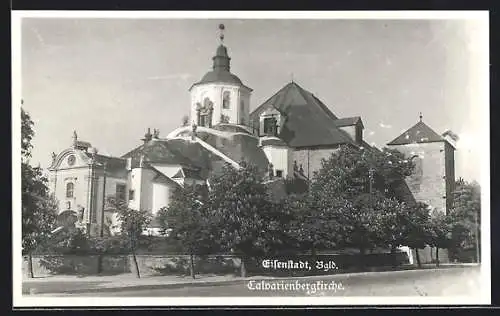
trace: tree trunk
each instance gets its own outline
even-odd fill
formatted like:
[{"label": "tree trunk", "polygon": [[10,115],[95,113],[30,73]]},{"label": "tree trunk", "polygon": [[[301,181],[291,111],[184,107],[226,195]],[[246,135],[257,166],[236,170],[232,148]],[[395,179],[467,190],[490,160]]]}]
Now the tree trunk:
[{"label": "tree trunk", "polygon": [[416,257],[417,265],[420,269],[421,267],[421,263],[419,253],[419,249],[417,248],[415,248]]},{"label": "tree trunk", "polygon": [[31,251],[29,252],[28,253],[28,274],[29,278],[34,278],[33,264],[33,260]]},{"label": "tree trunk", "polygon": [[245,278],[247,274],[245,263],[245,258],[243,255],[241,258],[241,277]]},{"label": "tree trunk", "polygon": [[98,260],[97,263],[97,273],[100,274],[102,273],[102,263],[103,259],[101,254],[99,254],[97,260]]},{"label": "tree trunk", "polygon": [[390,249],[391,255],[391,261],[392,265],[394,268],[397,267],[397,262],[395,252],[396,254],[396,248],[395,246],[391,246],[391,251]]},{"label": "tree trunk", "polygon": [[141,278],[138,264],[135,252],[135,249],[132,253],[134,265],[137,278]]},{"label": "tree trunk", "polygon": [[439,247],[436,247],[436,266],[439,267]]},{"label": "tree trunk", "polygon": [[195,280],[195,276],[194,261],[194,256],[191,252],[190,255],[190,274],[193,280],[194,278]]},{"label": "tree trunk", "polygon": [[363,270],[364,269],[366,268],[366,263],[365,265],[366,256],[365,258],[366,253],[366,249],[363,247],[362,247],[358,250],[360,250],[359,255],[359,260],[358,267]]}]

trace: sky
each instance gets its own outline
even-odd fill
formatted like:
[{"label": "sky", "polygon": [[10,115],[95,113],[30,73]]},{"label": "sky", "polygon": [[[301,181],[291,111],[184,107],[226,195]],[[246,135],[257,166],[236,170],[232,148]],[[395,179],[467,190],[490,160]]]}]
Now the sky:
[{"label": "sky", "polygon": [[477,25],[463,20],[296,20],[156,19],[23,18],[21,32],[21,83],[23,107],[32,117],[35,133],[31,163],[49,167],[52,152],[59,152],[72,145],[72,134],[75,129],[80,140],[88,141],[103,154],[120,156],[141,144],[141,139],[148,127],[160,129],[160,138],[180,125],[190,106],[189,87],[211,69],[213,56],[218,45],[218,24],[225,24],[225,41],[231,60],[231,71],[253,90],[250,109],[254,109],[292,80],[318,97],[339,117],[361,116],[365,127],[364,136],[366,141],[380,148],[417,123],[421,111],[424,122],[440,134],[449,128],[460,137],[456,154],[456,177],[479,181],[481,169],[478,162],[484,147],[476,140],[490,136],[483,134],[485,121],[478,113],[483,110],[477,99],[480,53],[477,43]]}]

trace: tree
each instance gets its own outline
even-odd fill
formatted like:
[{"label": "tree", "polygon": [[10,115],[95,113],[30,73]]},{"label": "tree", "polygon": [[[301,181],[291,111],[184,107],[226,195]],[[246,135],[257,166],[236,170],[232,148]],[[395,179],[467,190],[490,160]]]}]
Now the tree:
[{"label": "tree", "polygon": [[296,233],[300,242],[301,248],[305,250],[310,250],[312,255],[315,256],[318,250],[333,249],[338,249],[345,245],[345,240],[344,229],[341,222],[341,213],[347,213],[353,206],[344,199],[333,196],[329,199],[325,199],[321,197],[313,192],[309,192],[304,203],[303,201],[300,208],[296,208],[296,223],[291,231]]},{"label": "tree", "polygon": [[453,195],[453,206],[449,212],[452,229],[452,234],[451,247],[455,249],[474,248],[476,249],[476,261],[479,262],[480,244],[481,205],[481,194],[480,185],[476,182],[467,182],[462,179],[459,179],[456,184],[456,189]]},{"label": "tree", "polygon": [[436,265],[439,266],[439,248],[445,249],[449,247],[451,238],[451,224],[448,216],[444,213],[435,209],[431,213],[428,224],[428,239],[427,244],[431,247],[436,247]]},{"label": "tree", "polygon": [[223,168],[223,172],[219,175],[210,180],[211,188],[207,202],[207,217],[211,219],[211,224],[214,228],[215,238],[220,241],[223,250],[234,252],[242,256],[242,276],[246,276],[246,269],[245,264],[248,259],[265,253],[270,250],[270,244],[279,234],[279,211],[273,208],[273,204],[267,199],[266,188],[262,181],[262,177],[255,166],[240,162],[241,168],[237,169],[227,164]]},{"label": "tree", "polygon": [[29,276],[34,278],[32,258],[32,252],[41,244],[46,241],[54,227],[57,214],[57,202],[54,197],[50,194],[47,185],[47,179],[43,174],[41,167],[33,167],[28,163],[31,156],[32,143],[31,142],[34,135],[33,124],[28,113],[21,109],[21,117],[22,121],[21,130],[21,153],[22,159],[21,163],[22,207],[22,240],[23,254],[28,254]]},{"label": "tree", "polygon": [[323,160],[320,170],[314,173],[312,187],[313,190],[325,193],[332,192],[351,201],[364,193],[368,193],[377,191],[388,197],[394,197],[401,201],[404,198],[396,195],[396,188],[404,178],[412,174],[414,167],[412,160],[405,159],[403,154],[395,150],[385,148],[381,151],[375,149],[369,148],[360,149],[349,146],[342,146],[328,158]]},{"label": "tree", "polygon": [[407,206],[406,213],[403,218],[405,219],[404,224],[404,242],[401,243],[415,250],[416,259],[418,267],[421,267],[421,262],[419,254],[419,249],[424,249],[427,243],[428,239],[428,233],[429,211],[428,206],[424,203],[418,202]]},{"label": "tree", "polygon": [[402,154],[394,150],[359,149],[348,146],[341,146],[338,151],[334,152],[328,159],[324,159],[320,169],[314,173],[310,193],[312,200],[312,211],[318,215],[327,212],[328,221],[335,226],[339,234],[327,237],[328,241],[337,245],[358,248],[362,254],[367,250],[382,246],[397,247],[404,239],[400,223],[405,211],[405,207],[403,203],[404,197],[398,196],[396,188],[406,176],[410,175],[414,167],[410,160],[406,160]]},{"label": "tree", "polygon": [[138,246],[140,237],[150,222],[151,216],[149,212],[144,210],[136,210],[129,208],[125,201],[119,200],[111,196],[108,200],[108,203],[115,208],[118,213],[118,219],[120,226],[120,236],[124,237],[128,243],[128,248],[132,255],[137,278],[141,278],[137,260],[136,253]]},{"label": "tree", "polygon": [[184,127],[189,125],[189,117],[186,115],[185,114],[182,118],[182,126]]},{"label": "tree", "polygon": [[194,186],[187,186],[183,188],[177,188],[172,195],[172,199],[168,207],[160,209],[157,216],[164,234],[168,235],[167,239],[173,239],[181,245],[183,252],[188,253],[190,257],[190,273],[192,278],[195,278],[194,260],[193,255],[208,252],[214,248],[214,241],[213,236],[210,231],[209,219],[205,216],[204,208],[204,198]]}]

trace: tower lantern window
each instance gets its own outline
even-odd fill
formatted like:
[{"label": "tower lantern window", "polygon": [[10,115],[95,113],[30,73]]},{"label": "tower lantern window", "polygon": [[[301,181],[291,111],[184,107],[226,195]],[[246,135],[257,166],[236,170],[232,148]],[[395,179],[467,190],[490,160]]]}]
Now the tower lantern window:
[{"label": "tower lantern window", "polygon": [[229,91],[225,91],[223,94],[223,109],[229,109],[230,107],[230,93]]}]

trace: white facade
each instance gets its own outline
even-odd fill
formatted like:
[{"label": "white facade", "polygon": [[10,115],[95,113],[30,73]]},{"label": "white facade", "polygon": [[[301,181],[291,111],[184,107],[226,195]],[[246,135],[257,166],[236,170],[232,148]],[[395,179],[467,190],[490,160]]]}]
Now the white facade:
[{"label": "white facade", "polygon": [[[251,91],[246,87],[234,84],[224,83],[207,83],[205,84],[198,84],[192,87],[191,92],[191,104],[190,117],[191,123],[197,123],[197,108],[199,105],[204,106],[208,99],[212,104],[213,108],[211,125],[215,125],[221,122],[222,115],[227,120],[226,123],[235,124],[247,125],[249,121]],[[223,101],[226,97],[226,103]]]},{"label": "white facade", "polygon": [[151,213],[154,217],[162,207],[168,207],[170,200],[171,195],[173,192],[174,187],[170,184],[162,182],[154,182],[152,185],[152,206]]},{"label": "white facade", "polygon": [[293,177],[293,158],[292,151],[289,147],[281,146],[274,146],[263,146],[262,148],[267,157],[268,161],[273,165],[274,175],[277,176],[281,172],[283,178]]}]

